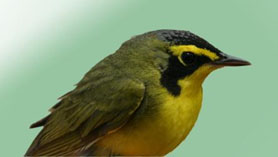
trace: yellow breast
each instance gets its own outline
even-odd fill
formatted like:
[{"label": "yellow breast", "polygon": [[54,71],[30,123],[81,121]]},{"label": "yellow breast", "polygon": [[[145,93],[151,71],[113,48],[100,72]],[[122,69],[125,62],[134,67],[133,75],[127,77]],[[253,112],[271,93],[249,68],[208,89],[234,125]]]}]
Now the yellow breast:
[{"label": "yellow breast", "polygon": [[200,68],[189,77],[178,81],[178,84],[181,88],[180,95],[176,96],[171,95],[164,87],[151,89],[161,94],[152,97],[154,97],[162,103],[158,104],[158,112],[151,117],[142,115],[143,119],[134,125],[126,125],[116,132],[105,137],[100,142],[100,146],[110,149],[116,153],[123,155],[145,155],[160,156],[165,155],[171,151],[181,143],[192,129],[197,119],[201,107],[202,99],[202,84],[205,78],[214,68],[208,65]]},{"label": "yellow breast", "polygon": [[[163,107],[161,110],[161,117],[160,117],[165,129],[165,133],[164,137],[167,137],[169,142],[166,144],[168,144],[165,149],[169,152],[171,151],[178,145],[182,142],[189,133],[194,125],[197,119],[201,107],[202,99],[202,88],[200,87],[195,89],[185,88],[188,90],[186,91],[182,91],[180,96],[179,97],[167,96],[165,99],[165,104],[164,102]],[[187,83],[185,82],[179,82],[182,83]]]},{"label": "yellow breast", "polygon": [[194,125],[198,116],[200,110],[202,99],[202,88],[200,88],[185,92],[182,91],[180,97],[175,97],[169,94],[161,95],[161,99],[163,99],[163,104],[160,104],[160,108],[158,112],[155,117],[147,117],[134,127],[125,126],[116,132],[106,137],[101,141],[101,145],[110,149],[122,155],[165,155],[171,151],[179,144],[183,141],[190,131]]}]

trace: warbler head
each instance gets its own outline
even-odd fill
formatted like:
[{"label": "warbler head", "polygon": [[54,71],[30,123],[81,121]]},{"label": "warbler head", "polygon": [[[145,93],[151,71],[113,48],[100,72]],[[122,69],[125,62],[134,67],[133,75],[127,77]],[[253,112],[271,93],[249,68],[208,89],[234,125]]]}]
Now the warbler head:
[{"label": "warbler head", "polygon": [[133,42],[127,42],[127,45],[137,49],[144,48],[140,52],[144,52],[144,55],[151,53],[155,58],[155,63],[160,67],[158,67],[161,71],[161,76],[160,81],[163,86],[167,88],[170,93],[174,95],[179,95],[181,91],[181,85],[179,85],[179,80],[188,80],[188,84],[201,85],[204,80],[209,73],[216,69],[226,66],[238,66],[251,65],[248,61],[228,55],[216,48],[208,42],[202,38],[188,31],[170,30],[157,30],[140,35],[135,37],[131,40]]}]

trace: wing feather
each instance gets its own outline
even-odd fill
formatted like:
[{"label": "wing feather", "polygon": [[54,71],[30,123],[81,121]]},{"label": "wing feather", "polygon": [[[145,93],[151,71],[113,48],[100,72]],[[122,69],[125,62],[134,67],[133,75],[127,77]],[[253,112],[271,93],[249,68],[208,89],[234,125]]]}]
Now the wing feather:
[{"label": "wing feather", "polygon": [[89,79],[85,77],[87,81],[80,84],[75,89],[65,96],[62,99],[48,117],[43,129],[36,138],[25,155],[29,156],[38,155],[42,156],[43,155],[75,155],[75,153],[86,147],[91,142],[119,128],[125,124],[140,105],[144,97],[145,87],[143,83],[137,80],[127,78],[106,76],[102,76],[102,81],[100,80],[94,81],[94,79]]}]

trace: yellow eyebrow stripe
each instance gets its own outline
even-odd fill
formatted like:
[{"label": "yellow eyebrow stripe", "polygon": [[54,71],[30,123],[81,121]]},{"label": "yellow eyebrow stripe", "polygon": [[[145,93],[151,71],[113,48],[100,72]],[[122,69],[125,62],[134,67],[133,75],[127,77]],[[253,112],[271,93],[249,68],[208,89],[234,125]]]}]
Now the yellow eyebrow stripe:
[{"label": "yellow eyebrow stripe", "polygon": [[206,49],[196,47],[195,45],[179,45],[177,46],[171,46],[170,49],[174,56],[178,56],[178,57],[182,55],[182,53],[188,51],[186,52],[191,52],[197,55],[203,55],[208,57],[212,60],[216,60],[219,59],[219,56],[218,56],[214,53]]}]

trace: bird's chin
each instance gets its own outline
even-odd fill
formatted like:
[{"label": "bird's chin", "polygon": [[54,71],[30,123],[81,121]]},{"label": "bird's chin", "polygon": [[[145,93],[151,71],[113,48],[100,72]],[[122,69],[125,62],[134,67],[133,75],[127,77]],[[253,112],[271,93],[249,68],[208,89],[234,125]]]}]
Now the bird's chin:
[{"label": "bird's chin", "polygon": [[203,65],[196,70],[190,77],[190,79],[195,81],[196,84],[200,84],[201,85],[208,75],[215,70],[224,67],[220,65],[205,64]]},{"label": "bird's chin", "polygon": [[203,73],[208,73],[209,74],[214,71],[221,68],[226,67],[223,65],[218,65],[210,64],[206,64],[202,66],[202,71],[207,71]]}]

